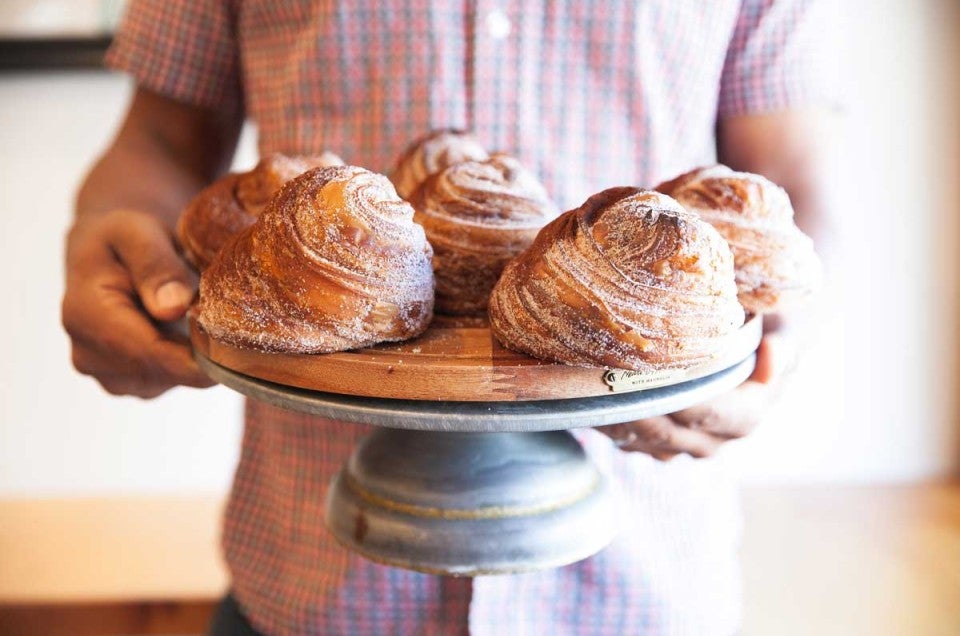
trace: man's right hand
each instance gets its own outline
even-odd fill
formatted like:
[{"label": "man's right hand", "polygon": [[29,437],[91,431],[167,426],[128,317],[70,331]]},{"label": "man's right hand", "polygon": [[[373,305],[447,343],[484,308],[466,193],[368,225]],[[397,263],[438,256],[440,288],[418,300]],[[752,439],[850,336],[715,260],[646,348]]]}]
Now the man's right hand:
[{"label": "man's right hand", "polygon": [[183,317],[196,289],[196,277],[176,251],[170,231],[157,216],[133,210],[117,210],[78,218],[67,239],[66,289],[62,305],[62,322],[71,339],[73,365],[82,373],[93,376],[110,394],[153,398],[178,385],[207,387],[213,384],[199,369],[184,338],[175,334],[168,324]]}]

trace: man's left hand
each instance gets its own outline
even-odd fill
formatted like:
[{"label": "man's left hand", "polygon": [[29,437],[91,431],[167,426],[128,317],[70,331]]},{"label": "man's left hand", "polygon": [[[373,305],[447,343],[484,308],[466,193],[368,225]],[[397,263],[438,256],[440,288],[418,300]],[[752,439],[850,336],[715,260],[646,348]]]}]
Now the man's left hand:
[{"label": "man's left hand", "polygon": [[764,337],[757,351],[756,367],[748,380],[732,391],[708,402],[670,414],[603,427],[597,429],[612,439],[621,450],[631,452],[643,452],[661,460],[668,460],[679,454],[685,453],[697,458],[709,457],[726,441],[744,437],[755,429],[776,399],[783,379],[794,357],[789,352],[791,342],[775,333]]}]

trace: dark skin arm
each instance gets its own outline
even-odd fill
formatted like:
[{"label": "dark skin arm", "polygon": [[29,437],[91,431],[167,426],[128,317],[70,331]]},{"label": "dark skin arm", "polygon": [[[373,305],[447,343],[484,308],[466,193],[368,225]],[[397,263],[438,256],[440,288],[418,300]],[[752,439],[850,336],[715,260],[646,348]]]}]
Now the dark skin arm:
[{"label": "dark skin arm", "polygon": [[196,288],[196,276],[176,251],[172,233],[179,211],[204,186],[225,170],[234,152],[242,123],[240,112],[214,111],[187,105],[141,89],[136,92],[125,119],[112,144],[88,174],[77,196],[75,220],[66,240],[66,288],[62,306],[62,322],[71,340],[73,365],[81,372],[95,377],[109,393],[150,398],[178,385],[205,387],[212,384],[193,362],[189,346],[164,324],[182,318]]},{"label": "dark skin arm", "polygon": [[[793,365],[797,348],[797,330],[792,316],[765,316],[763,340],[757,354],[757,366],[750,379],[733,391],[704,404],[667,415],[597,429],[612,438],[625,451],[644,452],[664,461],[684,452],[694,457],[709,457],[726,441],[746,436],[757,426],[776,398]],[[831,158],[830,148],[832,117],[828,112],[810,111],[736,117],[721,122],[718,127],[718,154],[720,162],[738,170],[762,174],[786,189],[794,204],[797,225],[815,240],[820,258],[829,263],[829,243],[828,188]]]}]

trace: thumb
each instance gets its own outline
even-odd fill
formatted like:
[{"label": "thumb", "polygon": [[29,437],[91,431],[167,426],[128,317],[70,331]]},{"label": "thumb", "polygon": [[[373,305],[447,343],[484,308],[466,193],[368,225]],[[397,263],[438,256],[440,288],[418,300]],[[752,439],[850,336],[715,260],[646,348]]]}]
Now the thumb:
[{"label": "thumb", "polygon": [[118,225],[112,245],[121,262],[129,272],[133,284],[148,313],[155,319],[161,321],[172,321],[183,317],[193,298],[196,287],[196,276],[177,252],[170,233],[160,220],[150,214],[140,213],[125,214],[124,222]]},{"label": "thumb", "polygon": [[749,380],[763,384],[768,384],[772,382],[777,374],[777,365],[778,343],[775,336],[764,336],[756,352],[756,361],[754,369]]},{"label": "thumb", "polygon": [[796,343],[791,337],[775,333],[764,336],[757,350],[756,366],[749,380],[763,384],[777,384],[783,381],[792,371],[796,365],[799,357]]}]

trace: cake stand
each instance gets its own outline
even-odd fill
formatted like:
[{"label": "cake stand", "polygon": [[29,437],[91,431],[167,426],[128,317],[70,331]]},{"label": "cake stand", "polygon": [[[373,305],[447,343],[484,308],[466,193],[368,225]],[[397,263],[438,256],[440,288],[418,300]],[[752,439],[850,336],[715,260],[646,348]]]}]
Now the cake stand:
[{"label": "cake stand", "polygon": [[196,323],[191,323],[191,338],[199,365],[213,379],[251,398],[284,408],[329,418],[378,426],[356,449],[329,488],[325,522],[339,543],[374,561],[424,572],[462,576],[518,572],[566,565],[596,553],[611,541],[616,531],[617,500],[611,485],[586,456],[569,429],[612,424],[672,412],[706,401],[736,387],[750,376],[761,334],[761,320],[755,317],[729,338],[718,357],[686,371],[649,374],[549,364],[500,348],[484,322],[436,320],[426,334],[412,341],[350,352],[312,356],[264,353],[234,348],[208,337]]}]

